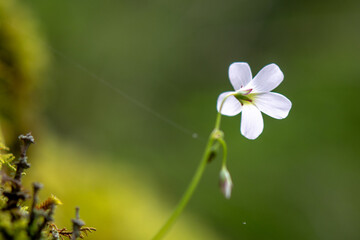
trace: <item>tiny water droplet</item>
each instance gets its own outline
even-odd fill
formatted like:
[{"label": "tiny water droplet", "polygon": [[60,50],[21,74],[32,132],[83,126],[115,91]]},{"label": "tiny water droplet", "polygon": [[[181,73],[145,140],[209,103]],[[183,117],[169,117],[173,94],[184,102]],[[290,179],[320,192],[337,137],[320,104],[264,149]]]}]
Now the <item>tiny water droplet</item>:
[{"label": "tiny water droplet", "polygon": [[193,133],[192,136],[194,139],[198,138],[198,134],[197,133]]},{"label": "tiny water droplet", "polygon": [[248,223],[244,222],[241,224],[245,225]]}]

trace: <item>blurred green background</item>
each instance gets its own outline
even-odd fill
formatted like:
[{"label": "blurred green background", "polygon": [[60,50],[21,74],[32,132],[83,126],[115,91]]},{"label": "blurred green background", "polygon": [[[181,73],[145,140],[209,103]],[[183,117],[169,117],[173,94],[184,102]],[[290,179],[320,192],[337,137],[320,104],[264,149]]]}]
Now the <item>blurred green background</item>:
[{"label": "blurred green background", "polygon": [[[199,161],[216,116],[216,101],[219,93],[232,90],[227,75],[228,66],[233,62],[244,61],[249,63],[254,75],[264,66],[273,62],[279,65],[285,76],[284,82],[274,91],[284,94],[292,101],[293,107],[286,119],[280,121],[264,116],[265,128],[261,136],[255,141],[246,140],[240,133],[240,117],[223,118],[222,126],[228,145],[228,166],[234,182],[233,197],[225,201],[218,188],[219,159],[209,165],[197,191],[186,210],[183,228],[191,233],[185,237],[177,224],[174,229],[180,239],[255,239],[360,239],[360,139],[360,113],[359,109],[360,75],[360,0],[331,1],[236,0],[228,1],[168,1],[162,0],[146,1],[114,0],[60,1],[34,0],[30,1],[18,1],[11,14],[0,23],[0,29],[7,20],[18,31],[34,28],[34,32],[20,37],[23,42],[30,42],[42,49],[28,58],[29,69],[42,68],[34,79],[25,80],[39,83],[22,91],[32,92],[13,107],[16,113],[11,114],[8,106],[24,96],[16,86],[7,91],[0,89],[1,94],[13,93],[0,103],[3,130],[10,139],[11,133],[31,130],[40,137],[37,149],[43,148],[43,159],[34,159],[33,169],[43,169],[32,177],[54,187],[49,191],[57,194],[56,189],[63,189],[58,196],[70,205],[64,218],[71,219],[75,204],[85,205],[82,215],[85,222],[98,228],[92,239],[137,239],[136,236],[119,238],[115,230],[106,227],[119,220],[100,215],[101,211],[114,211],[110,205],[116,202],[116,209],[132,218],[125,202],[142,201],[147,210],[141,211],[139,218],[150,219],[141,223],[135,219],[129,231],[140,231],[148,225],[150,234],[139,238],[150,238],[176,204],[191,178]],[[72,163],[81,172],[75,177],[69,173],[72,167],[63,169],[64,180],[56,180],[50,170],[60,168]],[[18,14],[21,7],[30,20],[16,22],[8,19]],[[134,100],[161,114],[161,118],[134,104]],[[72,178],[80,181],[82,191],[72,189]],[[192,235],[193,222],[202,226],[199,235]],[[48,165],[39,163],[49,156],[59,161]],[[186,132],[161,119],[165,118],[184,127]],[[8,77],[0,75],[1,86],[6,86]],[[131,100],[114,90],[109,84],[130,96]],[[87,180],[81,176],[87,173],[98,172]],[[110,193],[108,202],[101,202],[102,196]],[[58,155],[65,150],[71,153],[64,157]],[[153,215],[158,219],[156,224],[150,223]],[[94,79],[92,73],[107,83]],[[20,129],[16,131],[6,133],[9,128]],[[197,133],[200,137],[193,139],[191,133]],[[97,225],[100,217],[105,226]],[[66,190],[73,194],[67,199]],[[1,42],[7,35],[0,35]]]}]

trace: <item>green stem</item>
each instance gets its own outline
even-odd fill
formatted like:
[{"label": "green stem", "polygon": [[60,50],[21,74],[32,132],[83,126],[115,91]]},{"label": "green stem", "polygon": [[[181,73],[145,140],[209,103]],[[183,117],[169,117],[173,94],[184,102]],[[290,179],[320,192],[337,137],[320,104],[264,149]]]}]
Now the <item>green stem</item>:
[{"label": "green stem", "polygon": [[[219,112],[217,115],[215,126],[215,130],[219,130],[220,129],[221,117],[221,113]],[[220,110],[221,111],[222,106],[221,104]]]},{"label": "green stem", "polygon": [[221,111],[225,101],[227,98],[234,95],[234,93],[231,93],[226,96],[224,98],[221,103],[218,113],[216,120],[215,126],[215,130],[219,130],[220,129],[221,117]]},{"label": "green stem", "polygon": [[227,153],[227,146],[225,141],[223,140],[225,139],[219,138],[218,137],[217,141],[220,142],[221,146],[222,144],[223,152],[222,167],[226,167]]},{"label": "green stem", "polygon": [[187,189],[179,203],[173,213],[165,224],[154,237],[153,240],[158,240],[163,238],[167,232],[175,222],[186,206],[197,186],[201,178],[211,153],[211,148],[215,139],[213,138],[213,134],[210,135],[210,136],[201,161],[190,184]]},{"label": "green stem", "polygon": [[202,176],[210,156],[212,152],[212,148],[214,141],[219,141],[223,148],[223,159],[222,163],[223,167],[226,163],[227,150],[225,141],[222,138],[222,132],[220,131],[221,115],[221,110],[225,101],[228,97],[233,94],[228,94],[223,100],[220,106],[219,112],[218,112],[216,120],[214,129],[210,135],[202,158],[193,178],[188,187],[174,211],[170,217],[167,221],[153,238],[152,240],[158,240],[162,239],[172,226],[175,222],[186,206],[194,192]]}]

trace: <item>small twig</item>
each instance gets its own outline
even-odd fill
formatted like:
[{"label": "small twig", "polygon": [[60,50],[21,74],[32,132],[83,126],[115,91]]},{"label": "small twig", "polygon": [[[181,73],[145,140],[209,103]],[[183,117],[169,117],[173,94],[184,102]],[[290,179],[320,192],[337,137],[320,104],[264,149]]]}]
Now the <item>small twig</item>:
[{"label": "small twig", "polygon": [[3,185],[7,182],[9,182],[16,187],[21,188],[21,182],[14,179],[8,175],[5,171],[1,170],[0,172],[1,180],[1,184],[3,184]]},{"label": "small twig", "polygon": [[27,158],[26,154],[28,149],[30,145],[35,143],[33,136],[32,137],[31,133],[29,133],[25,135],[20,135],[19,138],[21,142],[21,152],[20,156],[19,161],[15,164],[17,169],[16,168],[15,180],[21,181],[21,177],[24,170],[29,168],[30,166],[31,165],[27,162]]},{"label": "small twig", "polygon": [[36,206],[39,200],[38,195],[39,190],[43,187],[42,184],[38,183],[34,182],[36,183],[33,183],[33,200],[31,208],[29,220],[28,227],[28,231],[30,231],[31,227],[32,226],[36,216]]},{"label": "small twig", "polygon": [[[51,228],[50,233],[53,237],[53,240],[62,239],[65,237],[69,239],[72,239],[73,231],[70,231],[65,228],[60,229],[53,223],[51,224],[49,224],[50,230]],[[85,234],[85,236],[88,236],[88,233],[93,233],[91,232],[96,231],[96,228],[92,227],[81,227],[79,231],[80,231],[80,233],[79,238],[83,239]]]},{"label": "small twig", "polygon": [[79,207],[76,207],[76,218],[74,219],[72,219],[73,227],[73,231],[72,238],[70,239],[74,240],[78,239],[77,238],[81,236],[81,230],[80,232],[81,227],[85,225],[85,222],[80,219],[79,214]]},{"label": "small twig", "polygon": [[18,209],[13,212],[12,213],[12,219],[13,221],[19,217],[19,208],[18,204],[19,200],[24,200],[28,198],[29,197],[27,193],[20,190],[22,186],[21,181],[21,177],[23,173],[24,170],[30,167],[30,163],[27,163],[27,158],[26,154],[28,149],[31,144],[35,143],[33,136],[29,133],[25,135],[20,135],[19,138],[21,142],[21,151],[19,160],[15,163],[16,169],[16,171],[13,183],[11,190],[11,192],[4,192],[3,195],[8,198],[6,206],[1,210],[5,211],[7,210]]},{"label": "small twig", "polygon": [[[53,219],[52,217],[54,213],[55,207],[56,206],[54,202],[50,207],[50,209],[44,215],[44,219],[42,223],[38,228],[36,232],[32,237],[31,239],[35,240],[40,239],[42,230],[47,226],[49,222],[53,221]],[[42,211],[43,213],[43,210],[36,210],[38,211]]]},{"label": "small twig", "polygon": [[93,233],[91,232],[96,231],[96,228],[90,227],[81,227],[80,230],[82,233],[80,234],[80,238],[83,238],[82,232],[83,233],[86,235],[84,236],[88,236],[88,233]]}]

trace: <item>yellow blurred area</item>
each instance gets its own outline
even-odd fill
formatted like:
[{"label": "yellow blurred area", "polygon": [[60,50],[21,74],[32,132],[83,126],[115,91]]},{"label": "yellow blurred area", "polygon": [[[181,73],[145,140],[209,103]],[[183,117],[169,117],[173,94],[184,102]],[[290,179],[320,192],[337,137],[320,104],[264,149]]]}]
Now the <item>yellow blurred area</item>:
[{"label": "yellow blurred area", "polygon": [[33,90],[38,88],[43,78],[44,71],[48,65],[49,56],[38,28],[38,24],[28,9],[17,1],[0,0],[0,120],[3,132],[6,138],[9,143],[13,142],[15,138],[31,125],[34,131],[38,116],[36,113],[41,107],[37,104],[38,100],[37,92]]}]

